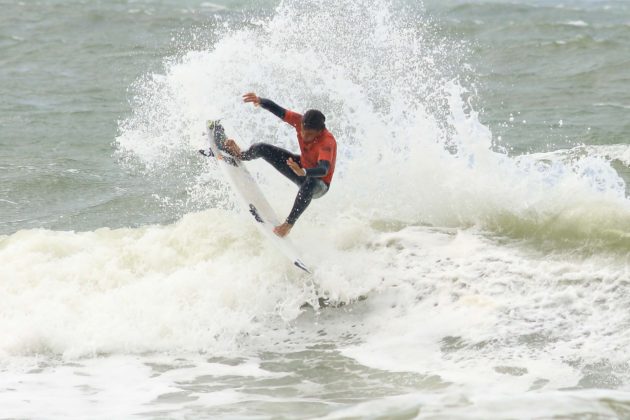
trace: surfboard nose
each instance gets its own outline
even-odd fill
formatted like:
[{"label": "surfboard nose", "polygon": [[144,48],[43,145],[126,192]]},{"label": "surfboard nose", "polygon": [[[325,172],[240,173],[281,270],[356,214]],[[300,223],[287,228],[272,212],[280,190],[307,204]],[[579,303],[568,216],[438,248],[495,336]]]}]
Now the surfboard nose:
[{"label": "surfboard nose", "polygon": [[225,134],[225,130],[219,120],[207,120],[207,126],[214,138],[216,144],[220,151],[227,151],[225,148],[225,143],[227,139],[227,135]]}]

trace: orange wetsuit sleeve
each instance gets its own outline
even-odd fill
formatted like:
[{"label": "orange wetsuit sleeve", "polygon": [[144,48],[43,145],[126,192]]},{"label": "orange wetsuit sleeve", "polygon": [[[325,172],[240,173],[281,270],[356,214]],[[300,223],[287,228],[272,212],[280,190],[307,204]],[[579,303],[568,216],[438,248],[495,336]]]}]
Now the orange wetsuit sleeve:
[{"label": "orange wetsuit sleeve", "polygon": [[284,121],[293,126],[297,130],[301,129],[302,115],[292,111],[288,110],[286,110]]}]

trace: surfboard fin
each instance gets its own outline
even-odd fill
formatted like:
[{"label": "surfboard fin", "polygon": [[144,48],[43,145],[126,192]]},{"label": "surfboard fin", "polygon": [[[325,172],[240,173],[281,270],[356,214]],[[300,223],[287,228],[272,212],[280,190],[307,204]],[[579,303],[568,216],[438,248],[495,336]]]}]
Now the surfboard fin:
[{"label": "surfboard fin", "polygon": [[301,269],[310,274],[312,274],[311,272],[301,260],[298,259],[294,261],[294,265]]},{"label": "surfboard fin", "polygon": [[214,157],[214,153],[209,149],[207,150],[201,149],[197,151],[204,156],[209,157]]}]

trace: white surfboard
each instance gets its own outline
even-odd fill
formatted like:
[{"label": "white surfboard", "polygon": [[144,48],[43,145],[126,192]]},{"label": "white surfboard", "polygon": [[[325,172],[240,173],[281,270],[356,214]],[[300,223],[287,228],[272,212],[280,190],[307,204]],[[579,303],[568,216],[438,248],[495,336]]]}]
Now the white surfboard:
[{"label": "white surfboard", "polygon": [[281,238],[274,233],[273,229],[280,224],[279,220],[274,211],[262,193],[256,182],[244,165],[240,160],[236,159],[224,151],[224,143],[227,138],[225,134],[224,129],[219,120],[207,120],[207,132],[209,147],[209,151],[199,151],[208,156],[213,156],[217,158],[222,172],[239,199],[241,204],[247,212],[252,215],[252,219],[265,237],[269,240],[297,267],[309,273],[310,271],[299,257],[298,251],[289,238]]}]

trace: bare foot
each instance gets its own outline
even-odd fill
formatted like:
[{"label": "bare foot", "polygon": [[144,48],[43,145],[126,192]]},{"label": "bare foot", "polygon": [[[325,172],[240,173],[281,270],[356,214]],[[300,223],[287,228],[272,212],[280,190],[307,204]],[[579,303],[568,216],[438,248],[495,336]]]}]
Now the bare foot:
[{"label": "bare foot", "polygon": [[284,237],[289,234],[290,230],[292,229],[293,225],[285,222],[285,223],[274,228],[274,233],[280,237]]},{"label": "bare foot", "polygon": [[240,159],[241,157],[241,150],[240,148],[233,139],[227,139],[225,142],[224,147],[227,152],[231,155]]}]

